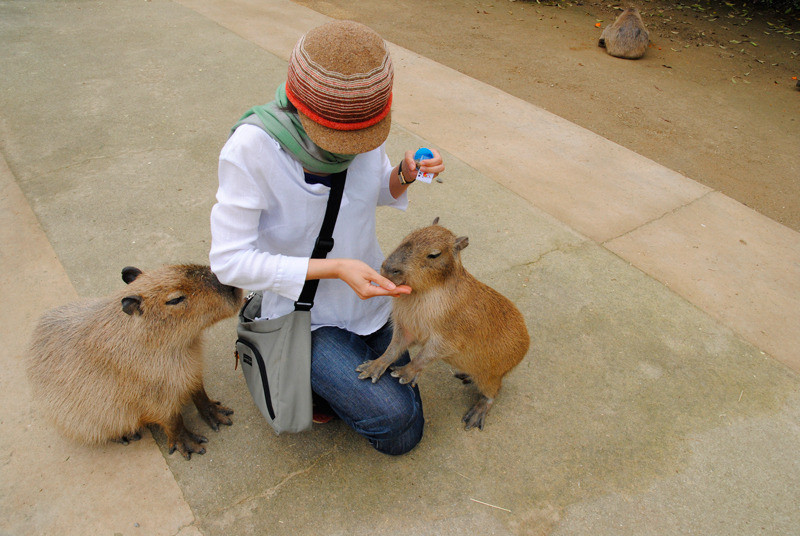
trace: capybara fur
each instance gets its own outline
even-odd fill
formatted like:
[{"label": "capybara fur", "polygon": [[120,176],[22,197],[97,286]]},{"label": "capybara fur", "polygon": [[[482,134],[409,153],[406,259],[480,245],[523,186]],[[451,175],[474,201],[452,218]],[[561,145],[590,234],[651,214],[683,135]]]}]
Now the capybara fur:
[{"label": "capybara fur", "polygon": [[122,270],[122,278],[128,285],[118,292],[103,298],[80,300],[48,311],[41,317],[32,337],[26,365],[35,400],[64,436],[85,444],[99,444],[110,440],[125,443],[139,438],[139,430],[146,425],[159,425],[166,434],[170,454],[177,449],[187,460],[193,453],[204,454],[206,438],[191,432],[184,425],[181,410],[191,399],[204,420],[216,431],[220,424],[231,425],[231,410],[208,398],[203,383],[202,333],[205,329],[223,319],[235,315],[241,303],[241,290],[221,284],[206,265],[172,265],[146,272],[129,266]]},{"label": "capybara fur", "polygon": [[412,293],[393,298],[392,322],[394,329],[392,340],[382,356],[357,367],[361,379],[371,378],[374,383],[411,345],[419,345],[419,350],[407,365],[392,370],[392,376],[399,378],[401,383],[415,385],[424,367],[433,360],[441,359],[462,372],[456,377],[475,383],[482,396],[462,419],[467,430],[474,427],[483,429],[485,419],[501,386],[502,378],[524,358],[529,346],[529,335],[522,314],[511,301],[470,274],[461,263],[460,253],[468,244],[468,237],[458,237],[449,230],[439,225],[437,217],[431,225],[417,230],[408,235],[382,265],[380,273],[398,285],[409,285]]},{"label": "capybara fur", "polygon": [[638,9],[631,6],[623,10],[614,23],[604,29],[599,40],[598,45],[605,48],[608,53],[612,56],[629,59],[637,59],[644,56],[649,42],[649,35]]}]

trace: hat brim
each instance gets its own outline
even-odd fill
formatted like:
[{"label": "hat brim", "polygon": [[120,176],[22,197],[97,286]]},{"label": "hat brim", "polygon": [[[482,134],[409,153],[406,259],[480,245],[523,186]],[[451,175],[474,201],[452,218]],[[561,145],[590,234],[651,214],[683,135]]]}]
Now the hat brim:
[{"label": "hat brim", "polygon": [[310,139],[321,148],[329,152],[340,154],[352,155],[365,153],[378,147],[387,139],[391,125],[391,111],[380,121],[374,125],[362,129],[346,131],[333,129],[316,123],[300,111],[297,111],[302,125]]}]

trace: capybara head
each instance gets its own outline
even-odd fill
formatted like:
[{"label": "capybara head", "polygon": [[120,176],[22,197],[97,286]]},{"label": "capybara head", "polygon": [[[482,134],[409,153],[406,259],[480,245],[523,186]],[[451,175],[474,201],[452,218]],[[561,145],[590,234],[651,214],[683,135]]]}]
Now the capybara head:
[{"label": "capybara head", "polygon": [[460,258],[460,252],[469,244],[468,237],[457,237],[454,233],[438,224],[438,216],[431,225],[417,230],[408,235],[383,263],[381,269],[381,274],[397,285],[408,285],[417,292],[439,285],[449,277],[464,270]]},{"label": "capybara head", "polygon": [[170,324],[179,323],[202,330],[221,320],[237,313],[242,301],[242,290],[222,284],[207,266],[186,264],[165,266],[155,270],[144,272],[134,267],[125,267],[122,271],[122,278],[128,285],[123,294],[120,305],[123,312],[133,317],[140,317],[149,321]]}]

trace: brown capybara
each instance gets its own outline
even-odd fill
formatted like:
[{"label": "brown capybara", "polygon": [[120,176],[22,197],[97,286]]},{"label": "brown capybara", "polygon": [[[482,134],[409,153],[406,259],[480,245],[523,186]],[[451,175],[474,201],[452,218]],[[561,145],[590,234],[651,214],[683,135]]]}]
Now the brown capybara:
[{"label": "brown capybara", "polygon": [[191,398],[204,420],[216,431],[220,424],[231,425],[231,410],[208,398],[203,383],[202,333],[209,326],[238,312],[242,299],[241,290],[221,284],[206,265],[173,265],[146,272],[129,266],[122,270],[122,278],[129,285],[117,293],[102,298],[82,300],[52,309],[43,315],[33,333],[26,365],[35,401],[65,436],[86,444],[96,444],[110,440],[125,443],[139,438],[139,430],[146,425],[159,425],[166,433],[170,454],[177,449],[188,460],[192,453],[204,454],[206,438],[191,432],[184,425],[180,410]]},{"label": "brown capybara", "polygon": [[598,45],[605,48],[609,55],[629,59],[637,59],[643,57],[649,42],[649,35],[638,9],[632,6],[623,10],[614,23],[604,29],[599,40]]},{"label": "brown capybara", "polygon": [[472,276],[462,265],[459,252],[468,245],[468,237],[459,237],[440,225],[437,217],[432,225],[412,232],[383,263],[381,273],[396,284],[411,286],[412,293],[393,298],[392,320],[394,328],[393,338],[382,356],[357,367],[361,379],[371,378],[373,383],[412,345],[419,345],[420,349],[407,365],[392,370],[392,376],[400,378],[400,382],[415,385],[424,367],[433,360],[441,359],[466,374],[456,374],[461,379],[474,382],[482,395],[480,399],[463,417],[466,430],[477,426],[482,431],[485,419],[501,386],[503,376],[518,364],[526,354],[529,346],[529,336],[522,314],[510,300]]}]

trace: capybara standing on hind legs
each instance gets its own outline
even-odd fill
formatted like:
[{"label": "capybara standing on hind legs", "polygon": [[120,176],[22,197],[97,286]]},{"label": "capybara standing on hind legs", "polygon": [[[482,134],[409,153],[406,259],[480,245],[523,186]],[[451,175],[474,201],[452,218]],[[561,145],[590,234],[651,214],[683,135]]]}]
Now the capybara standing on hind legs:
[{"label": "capybara standing on hind legs", "polygon": [[26,365],[35,400],[65,436],[86,444],[97,444],[111,440],[124,443],[139,438],[139,430],[146,425],[159,425],[166,433],[170,454],[176,449],[188,460],[192,453],[204,454],[206,438],[191,432],[184,425],[180,410],[191,398],[204,420],[216,431],[222,423],[230,426],[233,411],[208,398],[203,383],[202,332],[213,324],[237,313],[242,300],[240,290],[221,284],[207,266],[174,265],[143,273],[138,268],[126,267],[121,274],[128,287],[108,297],[82,300],[50,310],[42,316],[33,334]]},{"label": "capybara standing on hind legs", "polygon": [[415,231],[406,237],[397,248],[383,263],[380,273],[398,285],[409,285],[412,289],[411,294],[397,296],[393,301],[392,319],[394,330],[391,342],[384,354],[375,360],[365,362],[357,368],[361,379],[371,378],[374,383],[412,344],[420,345],[420,350],[407,365],[393,370],[392,376],[400,378],[400,382],[415,385],[424,367],[434,359],[442,359],[464,373],[456,376],[473,381],[483,396],[462,418],[466,429],[477,427],[482,430],[485,419],[501,386],[502,378],[524,358],[529,346],[529,336],[522,314],[510,300],[472,276],[463,266],[460,259],[460,251],[468,245],[468,237],[458,237],[446,228],[439,226],[437,217],[432,225]]},{"label": "capybara standing on hind legs", "polygon": [[599,40],[598,45],[605,48],[609,55],[629,59],[637,59],[643,57],[649,42],[649,36],[638,9],[632,6],[625,9],[612,24],[604,29]]}]

